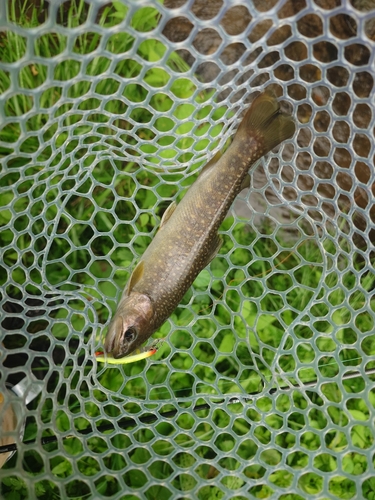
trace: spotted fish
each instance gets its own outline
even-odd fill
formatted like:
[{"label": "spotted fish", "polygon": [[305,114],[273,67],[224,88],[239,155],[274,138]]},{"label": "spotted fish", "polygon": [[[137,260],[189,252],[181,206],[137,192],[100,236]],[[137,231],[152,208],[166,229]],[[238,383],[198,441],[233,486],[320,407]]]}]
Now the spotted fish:
[{"label": "spotted fish", "polygon": [[250,168],[254,163],[273,148],[294,134],[295,124],[291,117],[280,112],[279,104],[273,96],[265,92],[256,97],[247,111],[230,146],[222,157],[208,163],[178,205],[172,203],[165,212],[158,231],[135,268],[124,290],[105,340],[105,350],[115,358],[120,358],[136,350],[167,320],[202,269],[206,267],[217,254],[222,243],[218,230],[238,193],[242,190]]}]

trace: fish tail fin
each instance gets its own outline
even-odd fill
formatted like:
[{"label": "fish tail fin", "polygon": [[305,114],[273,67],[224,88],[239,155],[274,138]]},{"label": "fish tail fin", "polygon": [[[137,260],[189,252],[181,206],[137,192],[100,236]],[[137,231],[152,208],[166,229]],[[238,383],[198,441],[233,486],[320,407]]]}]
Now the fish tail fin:
[{"label": "fish tail fin", "polygon": [[281,113],[279,103],[273,96],[266,92],[257,96],[248,109],[239,127],[234,140],[250,142],[254,145],[251,139],[255,140],[259,150],[259,158],[285,140],[289,138],[294,134],[296,126],[294,120],[289,116]]}]

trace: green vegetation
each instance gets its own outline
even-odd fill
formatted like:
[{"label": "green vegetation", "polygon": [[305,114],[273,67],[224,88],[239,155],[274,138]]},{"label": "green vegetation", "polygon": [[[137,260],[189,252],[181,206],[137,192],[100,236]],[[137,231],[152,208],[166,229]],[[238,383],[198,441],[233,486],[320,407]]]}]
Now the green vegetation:
[{"label": "green vegetation", "polygon": [[[70,59],[55,59],[67,48],[68,37],[58,32],[41,35],[34,43],[34,55],[46,59],[46,64],[30,62],[19,71],[19,86],[25,90],[4,100],[4,114],[9,119],[0,131],[0,155],[8,173],[0,177],[0,209],[1,285],[9,299],[19,300],[25,293],[39,298],[42,289],[66,294],[68,307],[52,307],[48,318],[35,318],[30,333],[50,344],[45,332],[56,341],[55,362],[60,370],[52,373],[51,358],[42,357],[37,369],[49,373],[48,394],[30,405],[40,415],[27,418],[24,440],[39,438],[38,425],[46,425],[43,436],[80,431],[125,417],[143,415],[145,406],[150,413],[177,410],[176,419],[166,418],[154,428],[145,426],[131,432],[139,446],[126,434],[97,433],[87,438],[70,437],[44,446],[45,455],[31,449],[23,452],[22,465],[31,479],[45,472],[48,463],[51,479],[36,481],[34,495],[40,499],[60,498],[60,482],[64,480],[66,498],[92,498],[88,483],[72,477],[77,470],[84,479],[95,475],[96,494],[108,497],[122,491],[118,474],[132,492],[146,487],[150,477],[164,483],[147,489],[147,498],[170,499],[168,484],[180,492],[190,492],[202,478],[198,499],[212,500],[223,496],[220,484],[234,492],[248,483],[253,498],[269,498],[277,490],[282,500],[298,500],[308,495],[320,496],[329,472],[328,491],[339,499],[356,496],[356,478],[369,470],[367,451],[374,439],[367,424],[375,398],[374,391],[362,397],[367,379],[363,376],[337,381],[340,366],[357,368],[365,356],[375,356],[374,316],[375,301],[365,308],[375,280],[358,253],[349,267],[345,252],[339,254],[341,241],[321,240],[300,226],[276,236],[271,222],[256,231],[248,224],[229,217],[222,226],[224,244],[218,257],[201,273],[179,307],[155,336],[169,339],[152,359],[114,368],[98,367],[94,392],[82,376],[93,376],[93,361],[85,359],[89,348],[103,340],[90,323],[105,324],[137,258],[144,252],[158,226],[159,218],[172,199],[181,197],[181,187],[191,183],[202,161],[198,154],[216,146],[215,140],[230,109],[213,107],[209,93],[198,93],[185,62],[175,52],[166,58],[166,46],[151,37],[137,46],[136,57],[129,55],[135,43],[135,36],[121,31],[108,38],[102,47],[121,58],[108,75],[112,57],[93,55],[86,67],[75,56],[92,54],[102,42],[99,32],[77,34]],[[15,472],[16,454],[5,466],[10,476],[2,478],[1,493],[5,500],[28,499],[28,484]],[[1,62],[15,63],[26,53],[27,39],[14,31],[1,32]],[[143,7],[128,21],[132,29],[143,33],[152,32],[159,20],[157,8]],[[122,22],[129,10],[119,1],[101,9],[97,24],[106,28]],[[72,3],[69,9],[60,7],[59,24],[72,28],[79,26],[85,17],[86,3]],[[41,13],[31,9],[26,1],[24,10],[10,12],[10,19],[25,28],[38,26]],[[5,348],[23,348],[27,338],[22,333],[4,340]],[[374,477],[362,484],[362,498],[374,498]],[[0,69],[0,95],[10,87],[11,75]],[[293,470],[297,475],[300,494],[283,492],[294,483]],[[150,462],[147,477],[140,466],[150,461],[150,448],[161,459]],[[191,407],[209,401],[213,409],[191,413]],[[234,394],[243,396],[241,402],[229,405],[219,403]],[[144,72],[142,83],[137,78],[143,70],[142,61],[155,63]],[[181,74],[166,91],[171,72]],[[111,403],[107,393],[117,394],[118,405]],[[83,361],[81,372],[69,355]],[[48,68],[53,67],[53,83],[48,83]],[[187,471],[175,476],[175,465]],[[289,390],[273,392],[276,388],[289,386]],[[177,445],[185,450],[174,455]],[[125,493],[123,499],[139,498]],[[210,482],[221,474],[220,483]],[[209,130],[212,140],[203,137]],[[374,369],[373,360],[365,368]]]}]

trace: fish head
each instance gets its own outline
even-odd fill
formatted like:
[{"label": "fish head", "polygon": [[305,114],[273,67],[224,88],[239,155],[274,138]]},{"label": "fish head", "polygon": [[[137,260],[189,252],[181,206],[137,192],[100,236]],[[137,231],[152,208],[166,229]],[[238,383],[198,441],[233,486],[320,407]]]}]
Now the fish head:
[{"label": "fish head", "polygon": [[147,295],[135,292],[122,298],[115,315],[109,326],[108,332],[105,341],[105,349],[108,353],[112,353],[114,358],[121,358],[131,353],[150,337],[154,331],[153,324],[153,308],[151,300]]}]

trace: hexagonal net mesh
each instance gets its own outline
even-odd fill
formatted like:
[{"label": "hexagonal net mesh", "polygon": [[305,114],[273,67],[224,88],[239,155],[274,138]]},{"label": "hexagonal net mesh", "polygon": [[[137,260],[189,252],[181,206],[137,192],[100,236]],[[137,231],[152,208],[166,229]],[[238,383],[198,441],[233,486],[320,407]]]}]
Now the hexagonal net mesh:
[{"label": "hexagonal net mesh", "polygon": [[[0,5],[1,26],[0,63],[0,124],[1,366],[1,494],[3,499],[43,498],[159,498],[237,499],[374,498],[375,336],[374,331],[374,111],[375,5],[373,0],[252,0],[202,0],[51,2],[21,0]],[[153,358],[115,368],[97,364],[93,353],[101,345],[127,278],[157,230],[162,213],[197,176],[198,168],[227,143],[253,93],[270,87],[297,122],[296,135],[268,156],[253,171],[251,188],[240,194],[220,230],[224,243],[219,254],[199,276],[173,315],[155,336],[166,340]],[[17,453],[9,456],[8,443],[16,443]]]}]

